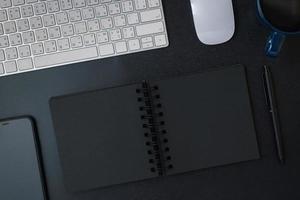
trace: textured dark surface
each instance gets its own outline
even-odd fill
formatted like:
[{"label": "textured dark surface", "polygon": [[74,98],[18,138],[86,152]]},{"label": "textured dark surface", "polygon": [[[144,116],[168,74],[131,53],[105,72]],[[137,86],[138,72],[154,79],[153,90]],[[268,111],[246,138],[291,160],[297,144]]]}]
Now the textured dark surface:
[{"label": "textured dark surface", "polygon": [[[300,199],[299,183],[300,177],[300,116],[300,38],[289,38],[284,45],[279,59],[271,60],[265,57],[263,51],[267,32],[258,22],[255,16],[255,0],[234,0],[236,20],[236,33],[233,39],[226,44],[212,47],[200,44],[194,31],[189,0],[164,0],[165,13],[170,40],[170,46],[164,49],[85,63],[66,67],[62,67],[14,76],[0,79],[0,118],[4,118],[21,115],[32,115],[36,120],[42,147],[42,153],[45,169],[50,199],[57,200],[99,200],[210,200],[230,200],[235,199],[254,200],[263,200],[270,199],[277,200],[286,199],[293,200]],[[80,194],[67,193],[63,186],[62,176],[49,109],[48,101],[50,97],[88,90],[108,87],[140,81],[144,79],[160,79],[182,74],[211,69],[217,66],[228,66],[239,63],[247,67],[250,93],[252,101],[261,155],[261,159],[256,161],[241,164],[198,171],[193,173],[102,189]],[[278,163],[270,117],[265,104],[261,78],[262,65],[269,64],[274,76],[280,114],[286,155],[286,164],[282,166]]]}]

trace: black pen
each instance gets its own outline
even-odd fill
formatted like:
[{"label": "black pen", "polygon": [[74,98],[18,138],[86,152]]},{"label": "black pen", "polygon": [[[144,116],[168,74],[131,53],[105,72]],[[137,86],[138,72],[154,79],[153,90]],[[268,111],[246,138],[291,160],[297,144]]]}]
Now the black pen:
[{"label": "black pen", "polygon": [[264,83],[266,98],[267,102],[269,106],[270,112],[271,113],[274,130],[275,137],[277,149],[279,159],[281,163],[284,163],[285,158],[284,160],[283,143],[282,139],[281,130],[279,116],[276,100],[274,87],[272,78],[271,73],[268,66],[264,66]]}]

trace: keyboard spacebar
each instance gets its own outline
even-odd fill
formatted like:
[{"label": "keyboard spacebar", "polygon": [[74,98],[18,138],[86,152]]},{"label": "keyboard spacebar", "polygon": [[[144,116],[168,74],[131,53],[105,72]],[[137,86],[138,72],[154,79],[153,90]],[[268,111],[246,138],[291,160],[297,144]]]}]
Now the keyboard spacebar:
[{"label": "keyboard spacebar", "polygon": [[78,49],[70,51],[62,52],[46,55],[38,56],[34,58],[36,68],[47,67],[56,65],[63,64],[71,63],[76,61],[80,61],[97,57],[98,55],[97,47],[90,47],[88,48]]}]

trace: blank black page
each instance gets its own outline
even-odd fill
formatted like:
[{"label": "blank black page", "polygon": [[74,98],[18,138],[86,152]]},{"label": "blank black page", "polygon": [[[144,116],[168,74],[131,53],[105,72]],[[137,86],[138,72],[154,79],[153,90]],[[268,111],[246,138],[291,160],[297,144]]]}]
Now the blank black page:
[{"label": "blank black page", "polygon": [[252,117],[244,68],[240,66],[217,71],[203,73],[167,80],[156,82],[159,86],[164,114],[165,127],[168,132],[167,136],[169,141],[168,144],[172,158],[171,162],[174,167],[168,174],[172,174],[233,163],[259,158],[259,154],[258,149],[255,130]]},{"label": "blank black page", "polygon": [[55,98],[50,101],[52,115],[64,177],[64,181],[67,188],[72,191],[84,190],[94,188],[140,180],[156,176],[156,174],[150,172],[150,168],[142,125],[140,117],[139,106],[137,102],[136,85],[119,87],[69,96]]}]

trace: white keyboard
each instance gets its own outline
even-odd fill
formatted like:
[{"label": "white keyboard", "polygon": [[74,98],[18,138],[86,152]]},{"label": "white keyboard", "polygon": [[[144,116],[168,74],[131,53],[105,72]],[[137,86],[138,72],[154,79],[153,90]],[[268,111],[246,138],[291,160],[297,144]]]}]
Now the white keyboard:
[{"label": "white keyboard", "polygon": [[53,67],[68,64],[138,52],[165,47],[169,44],[167,35],[165,22],[161,0],[0,0],[0,77],[3,76]]}]

